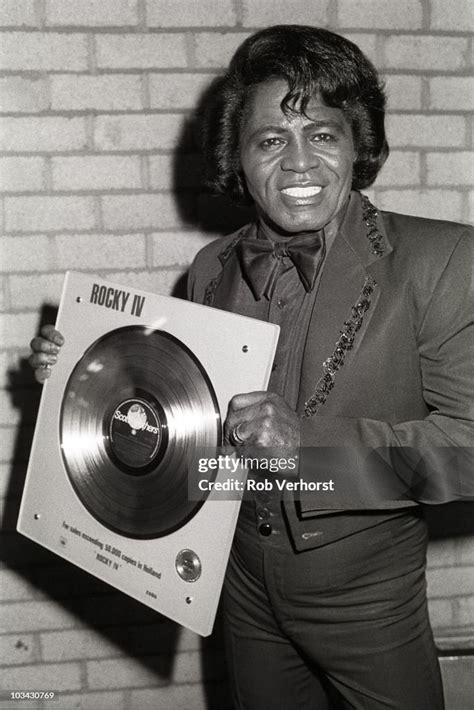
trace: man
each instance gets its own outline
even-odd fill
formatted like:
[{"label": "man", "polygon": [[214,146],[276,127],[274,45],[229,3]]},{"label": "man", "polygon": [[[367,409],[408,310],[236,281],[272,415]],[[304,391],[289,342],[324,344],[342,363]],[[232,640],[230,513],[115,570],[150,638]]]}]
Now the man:
[{"label": "man", "polygon": [[[194,301],[280,324],[281,334],[268,392],[241,393],[232,399],[225,425],[226,439],[237,446],[300,448],[303,460],[306,447],[350,447],[349,473],[376,485],[377,467],[373,468],[366,451],[376,450],[384,473],[412,483],[412,474],[429,482],[428,493],[412,491],[412,499],[371,505],[369,510],[323,510],[317,494],[297,501],[270,496],[243,504],[224,588],[225,625],[235,707],[248,709],[339,708],[397,708],[405,710],[436,710],[443,707],[439,670],[426,608],[425,579],[426,532],[416,501],[442,502],[463,493],[466,481],[446,465],[443,452],[472,444],[472,286],[472,240],[463,226],[379,212],[357,191],[371,185],[389,153],[384,134],[384,95],[375,69],[355,45],[329,31],[303,26],[275,26],[251,36],[240,46],[219,86],[205,123],[204,140],[211,185],[215,191],[255,204],[258,221],[200,251],[190,271],[189,296]],[[47,375],[58,334],[48,329],[43,339],[34,339],[31,361],[41,382]]]}]

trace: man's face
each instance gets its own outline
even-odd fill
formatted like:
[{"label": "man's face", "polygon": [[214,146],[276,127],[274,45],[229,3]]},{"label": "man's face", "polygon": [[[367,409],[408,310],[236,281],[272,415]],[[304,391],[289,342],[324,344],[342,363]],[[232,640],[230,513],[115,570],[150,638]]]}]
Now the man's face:
[{"label": "man's face", "polygon": [[256,86],[241,133],[240,158],[248,189],[255,202],[259,216],[275,230],[292,234],[307,231],[317,231],[331,224],[339,225],[351,188],[353,163],[356,157],[350,125],[341,110],[326,106],[317,94],[309,102],[305,115],[299,114],[284,115],[280,107],[281,102],[288,91],[288,84],[282,80],[272,80]]}]

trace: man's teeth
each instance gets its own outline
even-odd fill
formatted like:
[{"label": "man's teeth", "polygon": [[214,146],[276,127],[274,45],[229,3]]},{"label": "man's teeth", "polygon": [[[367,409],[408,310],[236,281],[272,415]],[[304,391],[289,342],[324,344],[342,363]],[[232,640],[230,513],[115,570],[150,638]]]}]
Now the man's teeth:
[{"label": "man's teeth", "polygon": [[309,186],[307,187],[290,187],[282,189],[283,193],[293,197],[300,198],[305,198],[312,197],[318,194],[323,188],[319,186]]}]

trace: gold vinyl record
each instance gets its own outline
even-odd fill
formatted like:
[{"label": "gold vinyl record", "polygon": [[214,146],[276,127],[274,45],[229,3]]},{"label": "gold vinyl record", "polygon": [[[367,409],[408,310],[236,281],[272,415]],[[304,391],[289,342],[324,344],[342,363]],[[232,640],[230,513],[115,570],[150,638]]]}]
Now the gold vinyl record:
[{"label": "gold vinyl record", "polygon": [[91,345],[74,368],[65,388],[61,409],[60,428],[61,451],[69,479],[81,502],[96,519],[111,530],[132,538],[158,538],[178,529],[194,516],[204,501],[190,501],[188,495],[188,476],[197,475],[196,467],[188,464],[196,458],[198,449],[215,448],[222,443],[222,426],[215,393],[206,372],[194,354],[179,340],[169,333],[140,326],[128,326],[111,331]]}]

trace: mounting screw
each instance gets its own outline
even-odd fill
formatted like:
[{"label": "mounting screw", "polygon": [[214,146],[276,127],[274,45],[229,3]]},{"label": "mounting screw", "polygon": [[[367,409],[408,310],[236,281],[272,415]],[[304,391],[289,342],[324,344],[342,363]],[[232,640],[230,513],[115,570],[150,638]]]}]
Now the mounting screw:
[{"label": "mounting screw", "polygon": [[193,600],[193,598],[189,596],[185,598],[185,600],[187,604],[191,604]]},{"label": "mounting screw", "polygon": [[41,516],[39,513],[35,513],[34,515],[34,519],[37,520],[38,520],[42,517]]},{"label": "mounting screw", "polygon": [[242,348],[242,351],[245,353],[247,353],[249,349],[250,348],[246,345],[245,344]]},{"label": "mounting screw", "polygon": [[83,299],[83,298],[79,296],[76,298],[76,302],[78,303],[82,303]]}]

